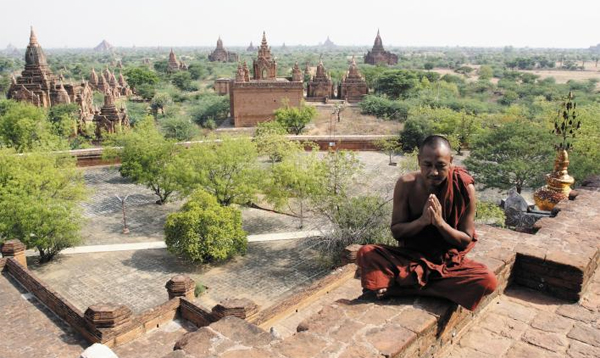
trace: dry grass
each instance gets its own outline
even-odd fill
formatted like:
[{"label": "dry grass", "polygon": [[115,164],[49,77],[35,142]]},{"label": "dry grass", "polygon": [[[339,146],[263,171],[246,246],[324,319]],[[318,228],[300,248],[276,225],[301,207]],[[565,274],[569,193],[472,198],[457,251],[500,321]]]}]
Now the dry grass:
[{"label": "dry grass", "polygon": [[356,106],[347,106],[342,113],[340,123],[336,120],[332,120],[331,115],[333,109],[333,105],[315,104],[318,112],[317,117],[307,128],[303,134],[310,135],[329,135],[333,133],[337,134],[356,135],[398,134],[403,127],[400,122],[383,120],[370,115],[364,115],[360,113],[360,108]]}]

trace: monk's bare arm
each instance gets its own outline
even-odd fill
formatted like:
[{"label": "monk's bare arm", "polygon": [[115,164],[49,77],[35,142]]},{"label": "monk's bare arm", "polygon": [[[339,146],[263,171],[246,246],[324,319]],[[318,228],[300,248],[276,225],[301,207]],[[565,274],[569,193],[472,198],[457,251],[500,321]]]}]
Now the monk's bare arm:
[{"label": "monk's bare arm", "polygon": [[422,229],[431,223],[431,220],[425,209],[423,214],[416,220],[410,221],[411,214],[409,210],[409,193],[414,183],[414,177],[409,174],[400,178],[395,185],[393,201],[393,207],[391,227],[392,234],[395,239],[400,242],[405,239],[409,239],[423,230]]},{"label": "monk's bare arm", "polygon": [[472,240],[474,233],[474,222],[476,211],[476,197],[474,185],[470,184],[467,188],[470,198],[469,205],[458,226],[458,230],[453,228],[444,221],[438,222],[434,222],[434,226],[436,226],[444,239],[449,243],[461,249],[466,248]]}]

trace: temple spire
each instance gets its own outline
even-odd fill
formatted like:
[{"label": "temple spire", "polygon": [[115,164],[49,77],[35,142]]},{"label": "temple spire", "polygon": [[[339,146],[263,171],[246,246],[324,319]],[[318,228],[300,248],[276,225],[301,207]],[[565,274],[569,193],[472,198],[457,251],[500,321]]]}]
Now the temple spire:
[{"label": "temple spire", "polygon": [[30,45],[38,45],[37,37],[36,36],[35,32],[33,28],[33,26],[31,26],[30,33]]}]

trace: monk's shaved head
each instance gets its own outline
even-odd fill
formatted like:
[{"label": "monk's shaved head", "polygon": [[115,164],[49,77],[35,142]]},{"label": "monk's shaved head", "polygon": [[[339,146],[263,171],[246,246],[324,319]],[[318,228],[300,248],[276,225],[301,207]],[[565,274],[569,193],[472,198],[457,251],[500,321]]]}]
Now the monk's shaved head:
[{"label": "monk's shaved head", "polygon": [[435,150],[441,148],[447,149],[449,154],[450,152],[451,154],[451,146],[448,140],[445,138],[441,136],[437,135],[432,135],[425,138],[425,139],[422,143],[419,148],[419,154],[422,154],[424,147],[428,147]]}]

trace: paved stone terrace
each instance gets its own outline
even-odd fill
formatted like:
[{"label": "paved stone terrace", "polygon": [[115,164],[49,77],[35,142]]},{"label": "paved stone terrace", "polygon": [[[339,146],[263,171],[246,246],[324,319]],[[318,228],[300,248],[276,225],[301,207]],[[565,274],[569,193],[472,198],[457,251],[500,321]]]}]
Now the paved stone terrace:
[{"label": "paved stone terrace", "polygon": [[498,357],[507,358],[538,357],[559,358],[557,357],[585,358],[600,357],[600,271],[598,269],[587,292],[579,303],[571,304],[523,287],[516,286],[507,290],[506,294],[498,298],[477,321],[458,341],[445,358],[476,358]]},{"label": "paved stone terrace", "polygon": [[44,265],[30,267],[41,279],[83,311],[90,305],[101,302],[110,302],[128,305],[136,314],[162,303],[167,300],[167,293],[164,286],[171,277],[177,274],[189,275],[198,283],[208,286],[208,291],[197,299],[197,303],[209,309],[224,298],[250,298],[264,308],[301,289],[316,279],[326,274],[327,270],[318,264],[317,254],[307,241],[299,240],[286,240],[261,243],[249,243],[247,255],[220,265],[202,266],[189,264],[162,249],[97,253],[60,256],[53,262]]},{"label": "paved stone terrace", "polygon": [[186,321],[178,319],[148,333],[132,342],[113,348],[113,352],[120,358],[160,358],[172,351],[175,344],[184,334],[196,330],[196,327]]},{"label": "paved stone terrace", "polygon": [[0,282],[0,357],[7,358],[39,357],[50,358],[76,357],[87,347],[87,343],[67,325],[44,306],[32,295],[23,289],[7,275],[1,274]]}]

